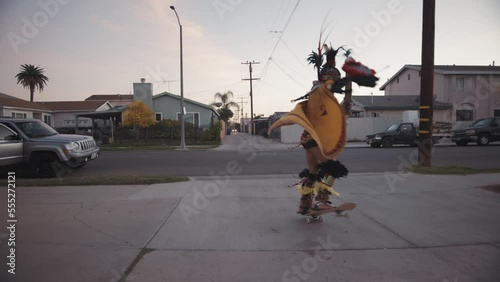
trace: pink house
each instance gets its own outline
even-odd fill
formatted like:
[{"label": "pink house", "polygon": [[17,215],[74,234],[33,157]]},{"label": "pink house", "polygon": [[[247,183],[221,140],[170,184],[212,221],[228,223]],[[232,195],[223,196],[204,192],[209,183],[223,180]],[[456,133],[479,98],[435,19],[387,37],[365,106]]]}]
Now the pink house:
[{"label": "pink house", "polygon": [[[434,95],[435,101],[452,105],[451,111],[444,111],[434,112],[434,120],[449,121],[470,121],[485,117],[500,116],[500,67],[496,66],[478,66],[436,65],[434,69]],[[385,91],[385,96],[420,95],[420,65],[405,65],[399,71],[379,88]]]}]

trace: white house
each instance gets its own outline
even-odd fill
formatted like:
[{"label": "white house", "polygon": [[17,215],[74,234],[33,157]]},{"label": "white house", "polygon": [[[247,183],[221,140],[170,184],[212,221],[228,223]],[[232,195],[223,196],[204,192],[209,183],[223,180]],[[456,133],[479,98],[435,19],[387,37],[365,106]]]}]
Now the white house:
[{"label": "white house", "polygon": [[[65,127],[74,128],[77,114],[85,113],[106,111],[112,108],[112,106],[109,102],[105,101],[64,101],[60,102],[41,102],[39,103],[52,111],[53,119],[54,123],[50,125],[56,128],[60,128]],[[78,118],[78,128],[92,128],[92,120],[89,118]]]}]

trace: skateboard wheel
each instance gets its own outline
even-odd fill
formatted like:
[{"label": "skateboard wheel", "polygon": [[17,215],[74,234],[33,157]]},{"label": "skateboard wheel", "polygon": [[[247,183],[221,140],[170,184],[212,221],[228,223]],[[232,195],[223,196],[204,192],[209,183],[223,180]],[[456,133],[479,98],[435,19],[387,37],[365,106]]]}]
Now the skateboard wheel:
[{"label": "skateboard wheel", "polygon": [[307,224],[308,222],[308,224],[312,222],[311,218],[307,217],[305,220]]},{"label": "skateboard wheel", "polygon": [[322,222],[323,220],[323,219],[320,215],[317,219],[318,222]]}]

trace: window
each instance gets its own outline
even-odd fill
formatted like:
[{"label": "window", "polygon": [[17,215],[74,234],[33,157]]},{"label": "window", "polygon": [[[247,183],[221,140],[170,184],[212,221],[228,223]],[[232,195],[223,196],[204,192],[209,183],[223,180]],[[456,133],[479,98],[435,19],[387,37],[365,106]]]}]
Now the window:
[{"label": "window", "polygon": [[372,117],[379,117],[379,115],[377,113],[373,112],[371,114]]},{"label": "window", "polygon": [[397,85],[399,82],[399,76],[396,80]]},{"label": "window", "polygon": [[[184,121],[192,124],[196,127],[199,127],[200,125],[200,115],[199,113],[187,112],[184,116]],[[177,113],[177,119],[180,120],[180,113]]]},{"label": "window", "polygon": [[472,83],[470,78],[458,77],[456,80],[456,88],[458,92],[467,92],[472,90]]},{"label": "window", "polygon": [[472,121],[473,119],[473,111],[471,110],[457,110],[456,113],[456,121]]},{"label": "window", "polygon": [[494,109],[494,117],[500,117],[500,109],[496,109],[495,111]]},{"label": "window", "polygon": [[10,140],[14,140],[16,136],[16,134],[14,133],[9,129],[2,124],[0,126],[0,142],[3,141]]},{"label": "window", "polygon": [[408,74],[408,80],[410,80],[410,74]]},{"label": "window", "polygon": [[155,116],[155,120],[158,122],[162,120],[163,118],[162,117],[162,113],[160,112],[161,113],[156,113]]},{"label": "window", "polygon": [[15,118],[22,118],[26,119],[27,118],[27,114],[25,113],[20,113],[12,112],[12,117]]},{"label": "window", "polygon": [[51,126],[51,116],[49,115],[44,115],[44,121],[47,125]]}]

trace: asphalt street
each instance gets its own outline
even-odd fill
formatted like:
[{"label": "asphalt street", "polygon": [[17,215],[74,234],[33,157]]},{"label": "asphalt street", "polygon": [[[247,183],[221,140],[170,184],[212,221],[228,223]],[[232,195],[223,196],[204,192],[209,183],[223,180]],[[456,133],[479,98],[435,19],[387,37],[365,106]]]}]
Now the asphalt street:
[{"label": "asphalt street", "polygon": [[[291,151],[287,148],[295,144],[282,144],[275,141],[240,133],[227,136],[223,145],[216,149],[210,150],[164,151],[108,152],[103,152],[100,157],[83,168],[74,171],[67,176],[108,175],[159,175],[204,176],[209,175],[225,169],[227,162],[237,162],[242,168],[241,175],[262,175],[285,174],[295,175],[304,168],[304,151],[301,147]],[[418,149],[407,146],[398,146],[391,148],[371,148],[366,143],[349,143],[338,158],[354,173],[377,172],[394,172],[399,171],[405,166],[418,163]],[[433,165],[439,166],[450,165],[463,166],[475,168],[500,168],[500,145],[493,144],[486,147],[474,146],[458,147],[451,143],[436,145],[433,155]]]}]

